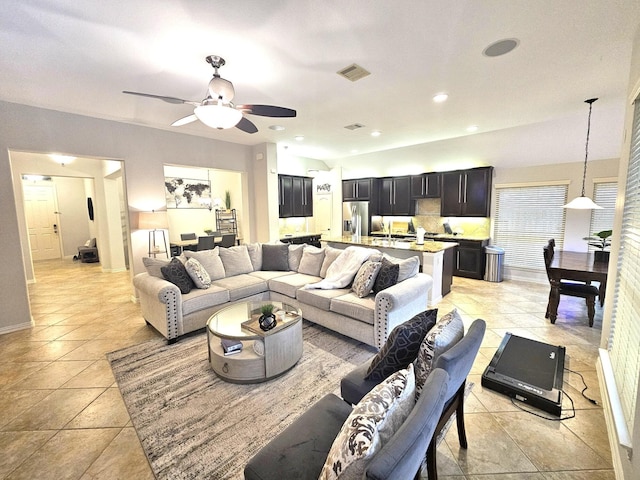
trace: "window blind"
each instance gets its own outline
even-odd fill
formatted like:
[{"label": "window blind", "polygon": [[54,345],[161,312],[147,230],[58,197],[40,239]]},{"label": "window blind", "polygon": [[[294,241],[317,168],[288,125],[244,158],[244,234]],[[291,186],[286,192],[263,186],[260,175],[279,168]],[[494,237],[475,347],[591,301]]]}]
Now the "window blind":
[{"label": "window blind", "polygon": [[640,307],[640,294],[637,288],[637,273],[640,269],[640,110],[637,99],[635,105],[630,155],[620,237],[620,248],[617,263],[617,273],[614,292],[610,333],[608,347],[609,355],[614,373],[616,386],[621,402],[623,412],[629,431],[633,431],[640,372]]},{"label": "window blind", "polygon": [[505,266],[533,269],[545,271],[543,248],[552,237],[556,240],[556,248],[561,249],[564,237],[565,223],[565,211],[562,207],[567,201],[567,185],[538,185],[496,186],[496,208],[494,228],[494,241],[497,246],[505,249]]},{"label": "window blind", "polygon": [[[594,184],[594,194],[593,198],[595,203],[604,208],[600,209],[592,210],[591,216],[590,229],[589,231],[591,235],[604,230],[610,230],[613,228],[615,213],[615,205],[618,191],[617,182],[599,182]],[[590,246],[589,251],[597,250],[597,247]]]}]

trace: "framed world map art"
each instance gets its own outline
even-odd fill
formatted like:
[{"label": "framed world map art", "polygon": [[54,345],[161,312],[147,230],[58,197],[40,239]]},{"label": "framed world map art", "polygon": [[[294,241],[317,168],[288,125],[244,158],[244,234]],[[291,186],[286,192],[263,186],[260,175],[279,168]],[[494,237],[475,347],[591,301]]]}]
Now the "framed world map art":
[{"label": "framed world map art", "polygon": [[176,177],[165,177],[165,192],[167,208],[190,209],[210,208],[211,202],[211,185],[209,180],[199,180]]}]

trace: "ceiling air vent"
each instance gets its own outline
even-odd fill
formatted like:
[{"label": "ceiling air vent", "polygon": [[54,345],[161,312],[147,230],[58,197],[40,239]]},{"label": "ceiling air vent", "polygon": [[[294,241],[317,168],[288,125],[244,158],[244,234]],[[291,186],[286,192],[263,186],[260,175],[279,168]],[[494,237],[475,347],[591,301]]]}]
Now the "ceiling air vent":
[{"label": "ceiling air vent", "polygon": [[354,124],[348,125],[344,127],[345,129],[354,130],[359,129],[364,127],[364,125],[363,124],[355,123]]},{"label": "ceiling air vent", "polygon": [[370,75],[370,72],[355,63],[336,72],[343,77],[353,82]]}]

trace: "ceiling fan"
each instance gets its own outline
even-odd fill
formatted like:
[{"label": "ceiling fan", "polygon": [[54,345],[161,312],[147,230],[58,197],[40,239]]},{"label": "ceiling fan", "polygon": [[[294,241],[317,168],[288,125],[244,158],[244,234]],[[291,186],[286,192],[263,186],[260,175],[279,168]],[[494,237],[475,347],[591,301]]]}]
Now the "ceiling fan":
[{"label": "ceiling fan", "polygon": [[259,131],[254,123],[247,119],[243,114],[251,114],[260,116],[281,118],[290,117],[296,117],[296,111],[288,108],[269,105],[252,105],[248,104],[236,105],[232,103],[235,93],[233,83],[219,76],[218,69],[227,63],[222,57],[212,55],[206,57],[206,61],[214,67],[214,75],[208,86],[208,92],[206,98],[201,102],[185,100],[179,98],[129,91],[122,91],[127,94],[159,99],[172,104],[188,104],[194,106],[194,113],[173,122],[171,126],[180,126],[199,120],[211,128],[224,129],[235,127],[247,133],[253,134]]}]

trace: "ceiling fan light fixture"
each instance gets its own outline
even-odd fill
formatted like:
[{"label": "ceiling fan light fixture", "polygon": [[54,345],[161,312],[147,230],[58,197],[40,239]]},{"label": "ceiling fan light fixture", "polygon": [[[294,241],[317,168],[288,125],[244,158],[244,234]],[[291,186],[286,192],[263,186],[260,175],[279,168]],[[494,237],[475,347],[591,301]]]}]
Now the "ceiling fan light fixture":
[{"label": "ceiling fan light fixture", "polygon": [[242,112],[228,105],[224,105],[221,101],[216,103],[211,103],[198,106],[194,109],[194,113],[198,119],[211,128],[222,129],[228,129],[237,125],[242,118]]},{"label": "ceiling fan light fixture", "polygon": [[235,95],[235,91],[233,86],[231,82],[223,78],[218,75],[215,75],[209,83],[208,90],[211,97],[223,100],[223,102],[228,102],[232,101]]}]

